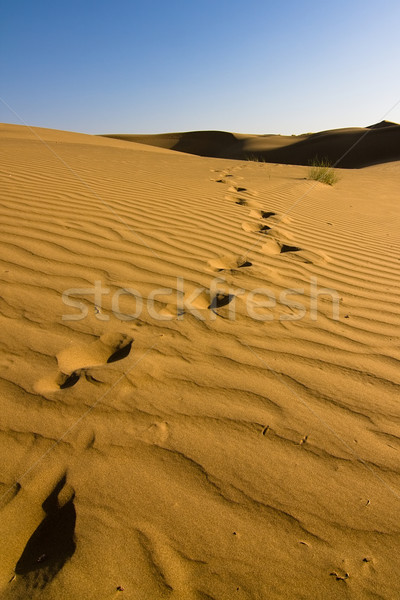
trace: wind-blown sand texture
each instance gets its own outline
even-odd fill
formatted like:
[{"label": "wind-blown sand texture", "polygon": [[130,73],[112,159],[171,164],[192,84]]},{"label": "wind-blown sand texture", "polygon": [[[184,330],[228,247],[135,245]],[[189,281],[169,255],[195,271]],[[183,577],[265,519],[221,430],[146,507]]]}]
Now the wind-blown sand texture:
[{"label": "wind-blown sand texture", "polygon": [[[357,170],[338,170],[340,181],[333,187],[306,179],[308,168],[193,156],[121,140],[3,124],[0,129],[1,172],[0,435],[0,588],[4,599],[89,600],[124,598],[131,600],[210,600],[298,598],[309,599],[393,599],[400,596],[399,453],[400,320],[398,306],[400,287],[399,193],[400,162],[390,162]],[[254,289],[293,290],[291,298],[309,305],[310,277],[317,277],[318,287],[337,290],[340,301],[339,320],[332,319],[332,303],[326,295],[319,298],[316,319],[289,320],[297,310],[284,305],[253,309],[270,320],[255,320],[246,313]],[[136,310],[132,296],[120,295],[121,316],[111,313],[111,295],[122,288],[135,288],[145,299],[158,287],[172,288],[170,294],[157,297],[156,310],[165,320],[157,319],[144,308],[138,319],[122,320],[121,315]],[[97,281],[110,290],[101,303],[88,292],[73,297],[89,309],[83,320],[62,320],[62,315],[76,315],[77,309],[62,302],[62,293],[71,287],[91,290]],[[187,301],[197,285],[205,289],[193,302],[197,316],[180,307],[175,293],[182,277]],[[211,296],[208,291],[216,277],[221,278]],[[235,302],[236,320],[227,318]]]},{"label": "wind-blown sand texture", "polygon": [[274,135],[250,135],[216,131],[201,131],[145,135],[111,134],[106,137],[147,144],[202,156],[238,159],[244,160],[248,159],[296,165],[309,165],[315,160],[327,160],[332,164],[341,168],[358,168],[384,162],[400,160],[400,124],[383,121],[365,128],[359,127],[331,130],[294,136]]}]

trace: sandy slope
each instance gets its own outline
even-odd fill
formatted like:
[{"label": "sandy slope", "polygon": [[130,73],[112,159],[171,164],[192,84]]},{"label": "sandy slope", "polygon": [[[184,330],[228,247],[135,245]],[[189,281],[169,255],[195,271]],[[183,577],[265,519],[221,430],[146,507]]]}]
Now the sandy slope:
[{"label": "sandy slope", "polygon": [[[1,386],[0,429],[1,467],[0,582],[4,599],[33,598],[80,600],[123,598],[135,600],[162,599],[387,598],[400,596],[397,556],[400,550],[399,521],[399,293],[400,289],[399,196],[400,163],[393,162],[356,171],[339,171],[341,179],[334,188],[306,180],[307,168],[195,157],[121,141],[48,130],[35,130],[46,145],[25,128],[5,125],[0,130],[1,170]],[[181,285],[187,301],[197,285],[205,289],[183,313],[175,293],[158,297],[153,315],[144,307],[138,319],[126,320],[111,312],[111,297],[120,288],[135,288],[146,300],[158,286],[175,290]],[[301,309],[280,304],[262,308],[255,305],[262,297],[250,293],[266,286],[275,295],[286,289],[305,289],[289,297],[307,306],[304,318],[290,321]],[[320,296],[315,319],[310,318],[310,277],[316,277],[318,287],[336,289],[341,302],[338,319],[333,319],[329,296]],[[61,315],[76,315],[79,309],[63,304],[62,293],[69,288],[84,288],[75,298],[89,308],[83,320],[63,320]],[[138,308],[131,295],[120,295],[120,311],[125,314]],[[96,280],[110,290],[100,303],[91,292]],[[249,311],[267,318],[264,322],[248,316]],[[236,319],[228,318],[235,304]]]},{"label": "sandy slope", "polygon": [[145,135],[113,134],[106,137],[150,145],[203,156],[247,160],[248,159],[299,165],[310,165],[315,159],[328,161],[336,166],[343,168],[358,168],[390,161],[400,161],[400,125],[385,120],[368,127],[358,127],[338,129],[292,136],[276,135],[253,135],[232,133],[220,131],[200,131]]}]

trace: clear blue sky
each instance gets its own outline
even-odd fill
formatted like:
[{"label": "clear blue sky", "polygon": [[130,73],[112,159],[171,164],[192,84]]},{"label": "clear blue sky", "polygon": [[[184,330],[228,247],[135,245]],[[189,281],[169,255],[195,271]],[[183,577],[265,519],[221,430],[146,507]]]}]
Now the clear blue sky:
[{"label": "clear blue sky", "polygon": [[[400,99],[400,3],[396,0],[276,1],[260,0],[109,0],[68,0],[3,0],[0,13],[1,97],[30,125],[93,133],[119,132],[136,133],[213,129],[250,133],[298,133],[339,127],[368,125],[382,119],[386,111]],[[19,123],[18,118],[0,102],[0,122]],[[400,123],[400,103],[386,118]]]}]

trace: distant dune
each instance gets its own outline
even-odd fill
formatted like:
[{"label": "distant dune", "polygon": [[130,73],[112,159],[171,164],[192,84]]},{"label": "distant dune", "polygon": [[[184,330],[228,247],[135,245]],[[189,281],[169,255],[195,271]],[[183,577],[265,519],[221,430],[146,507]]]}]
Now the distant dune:
[{"label": "distant dune", "polygon": [[261,160],[274,163],[301,165],[309,165],[311,161],[317,157],[326,159],[342,168],[358,168],[387,162],[400,160],[400,124],[385,121],[363,128],[348,128],[329,130],[316,133],[309,133],[296,136],[268,135],[253,135],[239,134],[220,131],[200,131],[147,135],[109,134],[103,137],[108,137],[175,150],[196,155],[219,158]]}]

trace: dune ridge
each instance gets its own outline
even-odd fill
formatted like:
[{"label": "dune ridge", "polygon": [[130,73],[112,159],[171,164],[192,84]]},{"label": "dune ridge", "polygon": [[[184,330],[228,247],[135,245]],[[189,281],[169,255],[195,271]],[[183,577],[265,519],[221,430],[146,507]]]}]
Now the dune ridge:
[{"label": "dune ridge", "polygon": [[[400,253],[398,200],[400,161],[353,170],[338,169],[340,180],[333,188],[306,179],[306,167],[194,156],[123,140],[7,125],[0,126],[1,173],[1,281],[0,446],[3,459],[0,470],[1,522],[0,587],[4,598],[91,599],[105,598],[156,599],[375,598],[396,598],[400,592],[396,557],[399,551],[399,334]],[[305,304],[306,314],[299,320],[291,320],[298,310],[283,303],[259,307],[256,301],[266,287],[277,297],[291,289],[291,299]],[[322,293],[313,319],[309,290],[315,278],[319,289],[331,288],[338,294],[339,318],[332,319],[332,300]],[[138,308],[131,295],[121,294],[117,315],[111,300],[120,289],[140,292],[145,306],[135,320],[120,318]],[[71,298],[88,308],[82,320],[64,320],[79,310],[62,302],[62,294],[72,289]],[[155,299],[156,319],[147,302],[156,288],[170,288]],[[101,298],[95,296],[96,281],[107,291]],[[192,297],[193,313],[185,305]]]},{"label": "dune ridge", "polygon": [[309,165],[316,159],[325,160],[340,168],[358,168],[386,162],[400,160],[400,125],[386,121],[366,127],[346,128],[292,136],[274,135],[255,135],[237,134],[219,131],[200,131],[146,135],[116,134],[107,134],[106,137],[150,145],[202,156],[298,165]]}]

